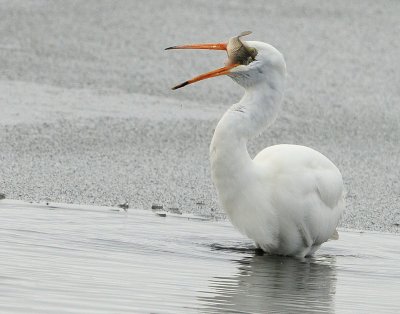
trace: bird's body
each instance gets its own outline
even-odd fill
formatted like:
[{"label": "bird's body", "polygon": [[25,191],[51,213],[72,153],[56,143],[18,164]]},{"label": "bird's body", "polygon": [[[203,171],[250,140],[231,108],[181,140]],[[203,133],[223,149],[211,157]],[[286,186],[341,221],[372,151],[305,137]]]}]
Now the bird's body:
[{"label": "bird's body", "polygon": [[[256,245],[267,253],[302,257],[313,254],[328,239],[337,237],[336,228],[344,208],[344,191],[341,173],[329,159],[320,153],[308,147],[296,145],[274,145],[263,150],[252,159],[247,150],[247,140],[258,135],[275,120],[283,97],[286,74],[286,65],[280,52],[270,45],[261,42],[249,41],[242,45],[247,49],[252,49],[249,64],[227,65],[226,73],[245,89],[245,94],[241,100],[227,111],[217,125],[210,147],[210,156],[212,177],[218,192],[220,203],[234,226],[241,232],[254,241]],[[218,75],[214,70],[212,76]],[[229,57],[229,42],[227,48]]]},{"label": "bird's body", "polygon": [[312,254],[324,242],[334,236],[337,224],[344,206],[341,187],[342,181],[340,173],[336,167],[323,155],[307,147],[294,145],[276,145],[267,148],[260,152],[253,160],[249,159],[246,165],[238,165],[242,170],[223,168],[218,167],[219,162],[217,155],[218,148],[211,154],[213,179],[218,191],[220,202],[234,226],[240,231],[254,241],[262,250],[272,254],[287,255],[303,257]]}]

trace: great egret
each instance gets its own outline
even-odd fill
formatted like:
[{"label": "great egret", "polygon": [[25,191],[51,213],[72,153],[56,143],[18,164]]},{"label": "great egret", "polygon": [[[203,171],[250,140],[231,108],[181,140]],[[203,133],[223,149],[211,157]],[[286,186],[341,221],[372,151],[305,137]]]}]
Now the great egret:
[{"label": "great egret", "polygon": [[326,240],[339,238],[336,229],[345,206],[342,175],[336,166],[324,155],[308,147],[296,145],[275,145],[264,149],[253,159],[248,155],[247,144],[248,139],[258,135],[275,120],[283,98],[286,74],[286,65],[282,54],[274,47],[266,43],[255,41],[242,41],[241,37],[251,32],[244,32],[225,43],[209,44],[197,44],[171,47],[166,49],[200,49],[223,50],[227,51],[228,59],[224,67],[198,76],[174,87],[176,89],[201,80],[221,75],[227,75],[244,88],[245,93],[241,100],[226,111],[216,128],[210,147],[210,156],[213,181],[217,189],[220,203],[232,223],[237,229],[255,242],[257,247],[268,253],[301,257],[312,255]]}]

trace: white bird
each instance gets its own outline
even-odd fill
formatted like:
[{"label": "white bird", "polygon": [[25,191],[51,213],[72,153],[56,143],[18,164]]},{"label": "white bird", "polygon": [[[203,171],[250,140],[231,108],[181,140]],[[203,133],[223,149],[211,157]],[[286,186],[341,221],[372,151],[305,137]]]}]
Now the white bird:
[{"label": "white bird", "polygon": [[228,60],[225,67],[201,75],[174,87],[173,90],[207,78],[222,75],[227,75],[244,88],[245,93],[241,100],[226,111],[216,128],[210,147],[210,154],[212,177],[218,193],[220,203],[233,225],[243,234],[255,241],[257,247],[268,253],[273,254],[302,257],[312,255],[326,240],[339,238],[336,229],[345,206],[342,175],[336,166],[324,155],[308,147],[296,145],[275,145],[264,149],[252,160],[247,149],[247,143],[249,139],[258,135],[275,120],[283,98],[286,74],[286,65],[282,54],[274,47],[266,43],[255,41],[243,41],[239,38],[251,32],[245,32],[240,35],[232,38],[226,43],[175,46],[166,49],[200,49],[227,50]]}]

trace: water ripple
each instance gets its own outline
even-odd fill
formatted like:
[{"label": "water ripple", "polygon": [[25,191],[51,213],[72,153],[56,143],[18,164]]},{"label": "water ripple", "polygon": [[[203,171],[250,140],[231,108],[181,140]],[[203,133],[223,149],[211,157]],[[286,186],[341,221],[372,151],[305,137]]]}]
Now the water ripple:
[{"label": "water ripple", "polygon": [[327,243],[316,256],[300,260],[286,257],[257,254],[252,243],[242,237],[227,223],[169,217],[159,217],[148,211],[133,210],[128,213],[107,208],[70,205],[52,205],[52,211],[45,205],[32,204],[3,200],[0,204],[0,267],[0,313],[163,313],[292,313],[296,312],[337,313],[347,312],[370,313],[393,313],[399,309],[400,281],[400,257],[399,236],[375,233],[341,232],[340,240]]}]

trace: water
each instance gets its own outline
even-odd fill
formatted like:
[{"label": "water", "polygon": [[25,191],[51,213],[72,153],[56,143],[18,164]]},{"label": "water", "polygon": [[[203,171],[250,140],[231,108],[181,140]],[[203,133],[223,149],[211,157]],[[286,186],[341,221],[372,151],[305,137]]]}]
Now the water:
[{"label": "water", "polygon": [[315,257],[302,260],[281,257],[261,256],[255,254],[252,243],[239,235],[227,222],[211,222],[189,216],[169,215],[161,217],[150,211],[130,210],[83,206],[51,204],[30,204],[3,199],[0,205],[0,313],[225,313],[298,313],[395,313],[400,311],[400,237],[392,234],[348,232],[340,231],[340,240],[327,243],[317,253]]}]

